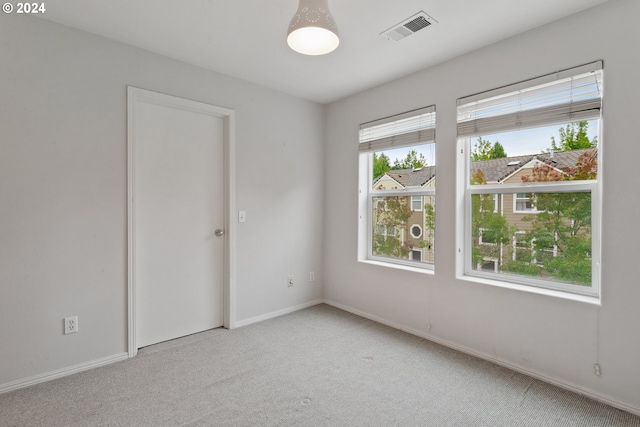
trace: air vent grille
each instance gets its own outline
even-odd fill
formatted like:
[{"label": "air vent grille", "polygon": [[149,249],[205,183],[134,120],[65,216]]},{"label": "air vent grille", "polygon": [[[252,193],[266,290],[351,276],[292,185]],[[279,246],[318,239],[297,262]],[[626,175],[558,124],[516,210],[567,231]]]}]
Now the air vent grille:
[{"label": "air vent grille", "polygon": [[437,21],[422,11],[407,19],[383,32],[381,35],[393,40],[398,41],[419,31],[437,22]]},{"label": "air vent grille", "polygon": [[416,32],[432,24],[423,16],[420,16],[405,24],[404,25],[406,28],[415,33]]}]

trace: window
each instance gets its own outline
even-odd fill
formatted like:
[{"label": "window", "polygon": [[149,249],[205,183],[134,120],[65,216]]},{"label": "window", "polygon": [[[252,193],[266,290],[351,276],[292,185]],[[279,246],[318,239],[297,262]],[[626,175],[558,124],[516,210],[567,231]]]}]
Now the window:
[{"label": "window", "polygon": [[360,125],[359,146],[360,156],[359,259],[411,266],[429,269],[433,268],[435,227],[435,108],[433,106]]},{"label": "window", "polygon": [[497,214],[499,207],[499,196],[498,194],[494,194],[492,198],[493,202],[493,212],[496,212]]},{"label": "window", "polygon": [[514,212],[521,213],[536,212],[536,208],[531,201],[531,195],[526,193],[517,193],[514,198]]},{"label": "window", "polygon": [[498,261],[494,259],[485,259],[478,265],[477,269],[483,271],[493,272],[497,272]]},{"label": "window", "polygon": [[527,239],[526,232],[520,230],[515,232],[513,236],[512,259],[514,261],[527,262],[531,262],[534,253],[531,241]]},{"label": "window", "polygon": [[600,290],[599,254],[601,196],[599,178],[602,166],[598,160],[602,145],[600,130],[603,73],[600,61],[458,100],[458,176],[464,177],[457,186],[461,209],[458,224],[459,245],[458,272],[462,277],[485,279],[494,284],[510,283],[598,297]]},{"label": "window", "polygon": [[498,244],[498,240],[496,234],[497,234],[493,229],[489,228],[490,229],[485,229],[479,228],[479,244],[490,245],[496,245]]},{"label": "window", "polygon": [[497,213],[499,209],[500,204],[499,199],[500,201],[500,194],[494,194],[490,196],[484,196],[476,202],[479,204],[478,209],[482,212],[492,212]]},{"label": "window", "polygon": [[423,204],[422,197],[420,196],[411,196],[411,200],[412,210],[417,211],[421,211],[423,208]]},{"label": "window", "polygon": [[377,224],[376,226],[376,230],[375,232],[380,235],[386,237],[396,237],[396,231],[394,226],[388,225]]}]

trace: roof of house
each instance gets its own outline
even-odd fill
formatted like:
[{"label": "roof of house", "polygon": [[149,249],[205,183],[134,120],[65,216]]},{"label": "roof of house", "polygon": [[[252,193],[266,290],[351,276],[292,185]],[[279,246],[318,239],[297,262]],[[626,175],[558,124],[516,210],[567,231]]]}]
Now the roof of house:
[{"label": "roof of house", "polygon": [[[558,170],[562,170],[567,167],[575,167],[580,156],[586,152],[593,152],[593,156],[597,155],[597,149],[590,148],[561,152],[533,154],[472,162],[471,167],[472,174],[479,169],[483,172],[485,179],[488,183],[495,183],[500,182],[527,164],[536,159],[544,163],[550,164]],[[404,187],[417,187],[422,186],[435,177],[436,166],[425,166],[425,167],[414,169],[409,169],[389,170],[383,175],[377,178],[374,182],[374,187],[385,175],[396,181]]]},{"label": "roof of house", "polygon": [[485,180],[489,183],[494,182],[499,182],[511,175],[523,166],[536,159],[542,162],[550,165],[559,170],[562,170],[567,167],[572,167],[576,166],[578,160],[581,155],[586,152],[593,152],[595,156],[598,150],[590,148],[568,151],[518,156],[514,156],[496,159],[472,162],[471,167],[472,174],[479,169],[483,172]]},{"label": "roof of house", "polygon": [[413,169],[406,169],[390,170],[374,181],[374,185],[386,175],[395,180],[404,187],[417,187],[422,186],[431,180],[435,175],[435,166],[425,166],[425,167]]}]

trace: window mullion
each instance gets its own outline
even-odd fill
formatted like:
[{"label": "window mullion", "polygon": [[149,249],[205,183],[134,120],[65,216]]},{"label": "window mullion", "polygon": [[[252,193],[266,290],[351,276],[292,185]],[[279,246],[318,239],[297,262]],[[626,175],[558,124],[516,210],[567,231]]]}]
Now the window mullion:
[{"label": "window mullion", "polygon": [[588,180],[590,181],[566,181],[544,182],[537,182],[517,184],[497,184],[475,185],[468,185],[468,191],[472,194],[499,194],[522,193],[531,193],[584,192],[593,191],[597,185],[597,181]]}]

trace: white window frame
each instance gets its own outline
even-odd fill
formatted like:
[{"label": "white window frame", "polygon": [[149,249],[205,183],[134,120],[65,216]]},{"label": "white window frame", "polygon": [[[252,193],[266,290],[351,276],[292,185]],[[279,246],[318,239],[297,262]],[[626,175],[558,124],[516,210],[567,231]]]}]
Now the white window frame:
[{"label": "white window frame", "polygon": [[[419,196],[411,196],[411,206],[413,211],[422,211],[423,209],[423,197]],[[415,208],[414,205],[415,202],[419,202],[420,205],[418,209]]]},{"label": "white window frame", "polygon": [[[434,264],[423,262],[412,261],[410,251],[406,259],[387,257],[373,254],[373,200],[377,197],[407,197],[420,196],[423,201],[425,196],[431,196],[435,198],[435,187],[411,187],[383,190],[374,190],[372,181],[373,173],[373,153],[394,148],[419,146],[435,142],[435,105],[426,107],[360,125],[359,162],[359,215],[358,238],[358,262],[370,262],[386,266],[404,268],[414,271],[432,273],[434,268]],[[406,127],[405,123],[411,119],[420,116],[425,117],[425,124],[420,129],[416,129],[415,124]],[[377,136],[373,133],[366,134],[367,129],[378,127],[384,128]],[[406,239],[402,228],[401,233],[402,243]],[[413,203],[411,207],[413,212]]]},{"label": "white window frame", "polygon": [[482,245],[494,246],[498,246],[496,242],[485,242],[483,238],[484,234],[484,229],[481,228],[477,231],[479,231],[478,238],[478,243]]},{"label": "white window frame", "polygon": [[534,255],[533,242],[533,241],[529,243],[528,247],[526,248],[517,246],[518,239],[518,235],[522,236],[526,234],[526,232],[522,230],[518,230],[512,237],[512,260],[515,261],[517,260],[517,253],[518,249],[525,250],[527,250],[530,254],[533,260]]},{"label": "white window frame", "polygon": [[[534,79],[458,100],[459,109],[457,177],[457,198],[461,211],[456,224],[456,237],[457,247],[456,272],[458,278],[487,284],[532,292],[564,297],[582,301],[599,303],[601,282],[600,260],[601,236],[601,202],[603,145],[598,146],[598,176],[596,180],[582,181],[564,181],[474,185],[470,184],[470,155],[473,137],[480,135],[521,128],[525,129],[539,126],[559,124],[595,119],[601,120],[602,99],[575,102],[559,110],[555,118],[550,118],[540,121],[539,117],[529,117],[526,113],[509,113],[518,116],[518,126],[506,127],[504,122],[488,119],[472,119],[466,123],[461,118],[461,107],[475,101],[491,98],[586,73],[593,73],[601,76],[602,62],[598,62]],[[592,226],[591,232],[592,246],[592,275],[590,287],[546,280],[514,274],[493,273],[472,269],[472,260],[471,199],[474,194],[514,194],[514,212],[516,212],[515,193],[546,193],[587,192],[591,194]],[[598,140],[602,143],[602,126],[600,122]],[[599,84],[598,89],[601,97],[602,89]]]},{"label": "white window frame", "polygon": [[[421,225],[417,224],[413,224],[409,226],[409,233],[412,238],[416,239],[420,239],[423,235],[423,229]],[[413,230],[414,227],[419,227],[417,228],[421,231],[420,232],[417,236],[413,234],[412,230]]]},{"label": "white window frame", "polygon": [[[527,196],[527,192],[523,193],[514,193],[513,196],[513,211],[514,213],[525,214],[535,213],[539,212],[536,207],[532,206],[531,209],[518,209],[517,201],[521,201],[525,200],[529,201],[530,204],[531,202],[531,198]],[[525,194],[525,197],[523,198],[518,197],[518,194]]]},{"label": "white window frame", "polygon": [[[385,225],[380,225],[376,226],[379,227],[383,230],[378,232],[385,237],[391,236],[392,237],[397,237],[396,234],[396,227],[392,226],[392,227],[389,227]],[[392,233],[388,232],[390,228],[392,229]]]},{"label": "white window frame", "polygon": [[[499,204],[498,200],[499,200],[498,194],[493,194],[492,200],[493,204],[492,212],[494,213],[498,213],[499,211]],[[485,212],[485,208],[484,210],[482,207],[480,208],[481,212]]]},{"label": "white window frame", "polygon": [[[537,265],[541,265],[541,258],[539,258],[540,252],[551,252],[553,257],[556,257],[558,254],[558,246],[555,244],[549,249],[541,251],[535,251],[534,246],[536,239],[534,238],[531,243],[532,247],[532,262],[536,264]],[[557,240],[557,233],[555,237]]]},{"label": "white window frame", "polygon": [[[535,250],[535,244],[536,240],[534,237],[530,242],[528,247],[518,247],[517,245],[518,235],[522,236],[526,234],[525,230],[520,230],[515,233],[512,237],[512,260],[516,262],[517,256],[517,249],[526,250],[530,252],[531,258],[531,264],[537,265],[541,264],[540,260],[539,255],[541,251]],[[551,252],[552,256],[556,257],[558,253],[558,249],[557,245],[553,245],[549,250],[545,250],[541,252]]]}]

